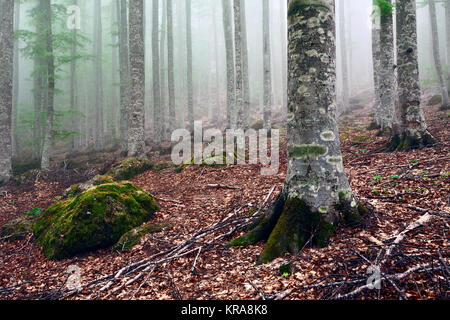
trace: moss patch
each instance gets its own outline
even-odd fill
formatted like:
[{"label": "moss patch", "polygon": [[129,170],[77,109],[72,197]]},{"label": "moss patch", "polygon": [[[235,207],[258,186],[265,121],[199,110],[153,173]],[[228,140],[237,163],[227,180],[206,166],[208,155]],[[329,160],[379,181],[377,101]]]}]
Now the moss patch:
[{"label": "moss patch", "polygon": [[113,248],[113,250],[117,251],[130,250],[135,246],[139,244],[142,238],[143,237],[148,234],[152,234],[161,232],[165,229],[170,228],[169,224],[162,223],[158,224],[153,224],[141,226],[133,229],[124,234],[119,240]]},{"label": "moss patch", "polygon": [[152,169],[152,163],[147,159],[131,158],[127,158],[113,165],[113,167],[105,174],[112,177],[115,181],[127,180],[131,179],[137,175],[146,171]]},{"label": "moss patch", "polygon": [[398,135],[394,135],[385,147],[390,151],[406,151],[416,149],[420,149],[425,147],[436,143],[436,139],[426,132],[421,138],[406,136],[402,138]]},{"label": "moss patch", "polygon": [[289,158],[311,159],[318,158],[322,156],[325,156],[328,152],[327,146],[319,145],[312,144],[310,145],[291,146],[288,148]]},{"label": "moss patch", "polygon": [[277,224],[271,234],[264,249],[259,258],[259,263],[266,263],[289,252],[295,254],[312,238],[311,244],[319,246],[323,246],[327,245],[330,236],[334,234],[334,225],[323,221],[321,214],[317,212],[313,212],[309,206],[301,199],[295,197],[288,199],[285,203],[284,210],[279,219]]},{"label": "moss patch", "polygon": [[56,204],[47,209],[34,225],[33,230],[36,241],[42,248],[44,254],[48,259],[57,260],[71,257],[77,254],[110,246],[117,242],[123,234],[149,220],[157,209],[155,200],[140,188],[130,182],[105,184],[89,189],[76,197],[65,202]]}]

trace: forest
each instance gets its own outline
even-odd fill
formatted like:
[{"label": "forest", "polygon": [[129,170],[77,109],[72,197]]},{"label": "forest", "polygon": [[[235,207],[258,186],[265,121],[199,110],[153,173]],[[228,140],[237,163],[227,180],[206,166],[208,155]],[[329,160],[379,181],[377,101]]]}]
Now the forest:
[{"label": "forest", "polygon": [[0,0],[0,300],[248,300],[252,301],[305,300],[448,300],[450,296],[450,98],[450,0]]}]

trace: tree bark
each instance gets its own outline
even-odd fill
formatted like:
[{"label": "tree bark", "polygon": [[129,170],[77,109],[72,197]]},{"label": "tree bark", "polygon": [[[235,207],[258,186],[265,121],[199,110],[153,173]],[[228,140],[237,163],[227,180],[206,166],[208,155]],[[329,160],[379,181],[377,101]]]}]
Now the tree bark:
[{"label": "tree bark", "polygon": [[241,0],[234,0],[234,37],[235,57],[236,79],[236,102],[235,113],[234,117],[236,120],[236,128],[240,129],[244,129],[244,111],[243,88],[243,81],[242,58],[242,30],[241,25],[242,21],[241,14]]},{"label": "tree bark", "polygon": [[286,22],[287,15],[286,4],[286,0],[281,0],[280,19],[281,23],[280,24],[280,28],[281,44],[282,44],[281,48],[281,52],[282,58],[281,57],[282,65],[282,114],[284,121],[287,116],[287,20]]},{"label": "tree bark", "polygon": [[223,22],[225,42],[226,54],[227,85],[227,128],[230,128],[234,127],[235,119],[234,121],[233,117],[235,106],[235,101],[236,97],[235,92],[235,69],[233,47],[233,34],[231,14],[231,9],[230,0],[222,0],[223,14]]},{"label": "tree bark", "polygon": [[248,54],[248,42],[247,27],[246,4],[246,0],[241,0],[241,31],[242,53],[242,62],[243,100],[243,123],[244,129],[249,128],[250,102],[250,90],[249,77]]},{"label": "tree bark", "polygon": [[445,22],[446,32],[446,39],[447,67],[447,90],[449,95],[450,93],[450,0],[447,0],[447,2],[445,6],[445,18],[446,24]]},{"label": "tree bark", "polygon": [[271,110],[272,106],[272,84],[271,63],[270,22],[270,15],[269,0],[263,0],[263,63],[264,77],[263,75],[264,87],[263,89],[264,93],[263,109],[264,117],[264,128],[270,131],[272,124],[271,122],[272,114]]},{"label": "tree bark", "polygon": [[162,0],[162,17],[161,26],[160,51],[160,73],[161,95],[160,94],[161,102],[161,117],[162,121],[161,125],[162,139],[165,140],[170,140],[167,122],[168,120],[168,114],[169,114],[166,101],[167,101],[166,96],[167,81],[166,72],[166,65],[165,58],[166,60],[165,51],[166,47],[167,27],[167,0]]},{"label": "tree bark", "polygon": [[152,59],[153,63],[152,65],[153,73],[152,71],[153,91],[153,101],[154,105],[153,108],[154,112],[153,125],[153,142],[157,144],[161,143],[162,135],[162,125],[161,98],[160,71],[159,32],[159,0],[153,0],[152,15]]},{"label": "tree bark", "polygon": [[102,18],[101,0],[95,0],[94,3],[94,43],[94,49],[95,61],[94,68],[95,90],[95,127],[94,131],[95,135],[94,142],[94,146],[95,150],[102,150],[104,147],[104,101],[103,78],[103,63]]},{"label": "tree bark", "polygon": [[[395,102],[396,88],[395,73],[394,46],[393,23],[393,14],[392,10],[388,10],[385,13],[382,9],[380,19],[380,65],[381,69],[379,82],[380,84],[380,100],[381,106],[380,121],[381,119],[380,128],[381,126],[380,134],[392,135],[394,123],[395,123]],[[392,0],[387,0],[390,4]]]},{"label": "tree bark", "polygon": [[[77,106],[76,79],[77,79],[76,70],[77,62],[76,64],[77,47],[76,43],[77,39],[77,30],[74,28],[72,37],[71,50],[70,75],[70,111],[72,112],[72,116],[70,128],[72,132],[76,132],[79,128],[78,117],[75,119],[73,114],[76,110]],[[76,144],[76,140],[75,136],[72,136],[70,144],[71,151],[75,150]],[[73,3],[74,5],[78,5],[78,1],[74,0]]]},{"label": "tree bark", "polygon": [[130,81],[129,58],[128,22],[127,15],[127,0],[117,0],[117,5],[120,10],[118,10],[120,24],[119,41],[119,49],[120,71],[120,129],[122,152],[128,152],[128,115],[130,104]]},{"label": "tree bark", "polygon": [[13,36],[14,24],[14,1],[0,1],[0,64],[0,185],[9,181],[11,177],[12,137],[11,133],[12,121],[13,93],[13,83],[14,43]]},{"label": "tree bark", "polygon": [[[17,157],[19,153],[19,144],[18,137],[16,132],[18,125],[18,119],[19,97],[19,73],[20,75],[19,65],[20,51],[19,53],[20,46],[20,42],[18,38],[14,44],[14,67],[13,90],[13,98],[12,121],[13,121],[12,128],[12,149],[13,157]],[[19,30],[20,26],[20,1],[15,0],[14,15],[14,31]]]},{"label": "tree bark", "polygon": [[342,87],[342,110],[339,110],[340,113],[346,113],[349,108],[349,83],[348,60],[347,48],[346,33],[345,8],[345,0],[339,0],[339,18],[340,22],[339,24],[340,34],[339,32],[340,38],[340,45],[341,65]]},{"label": "tree bark", "polygon": [[372,19],[372,50],[373,68],[374,94],[375,98],[374,109],[374,117],[372,127],[377,128],[381,128],[381,114],[382,116],[381,103],[380,79],[381,67],[381,61],[380,30],[380,17],[375,15]]},{"label": "tree bark", "polygon": [[192,8],[192,0],[186,0],[186,24],[187,58],[187,89],[188,111],[189,129],[192,133],[194,129],[194,117],[193,84],[193,63],[192,40],[192,16],[191,12]]},{"label": "tree bark", "polygon": [[450,108],[449,94],[448,93],[444,78],[443,70],[441,60],[439,38],[437,24],[436,9],[435,0],[429,0],[430,23],[431,25],[432,47],[434,62],[438,79],[440,89],[442,97],[442,105],[441,109],[445,110]]},{"label": "tree bark", "polygon": [[419,78],[418,52],[417,37],[416,6],[415,0],[396,0],[397,32],[397,53],[399,102],[397,110],[397,118],[399,122],[394,136],[391,140],[391,149],[402,150],[407,150],[413,148],[420,148],[435,142],[435,140],[428,131],[421,103],[421,94]]},{"label": "tree bark", "polygon": [[130,56],[131,100],[128,117],[128,157],[145,157],[145,131],[144,127],[145,111],[145,51],[144,28],[144,5],[143,0],[132,0],[129,5],[129,40]]},{"label": "tree bark", "polygon": [[358,208],[363,208],[357,204],[353,195],[344,169],[336,118],[336,66],[334,0],[312,0],[299,2],[292,0],[289,3],[288,17],[289,23],[288,75],[289,100],[288,119],[288,171],[284,187],[280,197],[249,233],[232,241],[231,245],[246,245],[268,238],[267,243],[259,259],[260,263],[266,263],[288,252],[295,254],[308,243],[319,246],[325,246],[342,216],[349,223],[357,223],[361,217]]},{"label": "tree bark", "polygon": [[53,131],[54,111],[54,101],[55,79],[55,73],[54,60],[53,45],[52,22],[51,0],[40,0],[45,22],[44,29],[46,49],[47,78],[44,80],[48,83],[47,88],[46,111],[46,121],[44,138],[42,150],[41,163],[41,170],[47,171],[50,170],[50,151]]},{"label": "tree bark", "polygon": [[173,21],[173,0],[167,0],[167,19],[168,53],[168,89],[169,111],[169,136],[176,128],[176,122],[175,99],[175,86],[174,63],[174,44]]}]

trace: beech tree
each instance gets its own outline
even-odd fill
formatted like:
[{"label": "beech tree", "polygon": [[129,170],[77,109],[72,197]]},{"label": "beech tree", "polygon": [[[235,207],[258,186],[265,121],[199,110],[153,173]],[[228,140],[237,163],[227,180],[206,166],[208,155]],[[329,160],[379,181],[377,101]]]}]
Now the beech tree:
[{"label": "beech tree", "polygon": [[144,5],[143,0],[134,0],[129,2],[129,37],[130,59],[131,95],[131,99],[128,116],[128,156],[133,157],[145,157],[145,132],[144,128],[145,110],[145,51],[144,28]]},{"label": "beech tree", "polygon": [[226,63],[227,85],[227,111],[226,109],[227,117],[227,127],[232,129],[234,121],[233,116],[235,104],[235,66],[233,48],[233,34],[231,12],[231,7],[230,0],[222,0],[223,24],[225,41],[226,55]]},{"label": "beech tree", "polygon": [[428,131],[421,103],[421,94],[419,78],[418,53],[417,37],[416,6],[415,0],[396,0],[397,32],[397,54],[398,76],[398,86],[399,100],[397,114],[397,118],[399,122],[395,129],[396,132],[391,141],[391,149],[398,149],[402,150],[406,149],[422,147],[434,143],[435,140]]},{"label": "beech tree", "polygon": [[349,224],[357,223],[366,210],[363,206],[358,204],[352,192],[344,169],[336,117],[336,61],[334,0],[290,0],[288,10],[289,35],[288,58],[288,96],[288,170],[283,190],[278,199],[249,233],[232,241],[231,245],[248,245],[267,238],[267,243],[259,258],[259,262],[265,263],[288,252],[295,254],[307,243],[322,246],[326,245],[342,215]]},{"label": "beech tree", "polygon": [[429,0],[430,22],[431,26],[432,48],[434,61],[434,66],[435,66],[438,79],[439,87],[442,97],[442,105],[441,109],[444,110],[449,109],[450,107],[449,93],[448,93],[444,78],[444,74],[442,66],[439,39],[437,23],[436,8],[435,0]]},{"label": "beech tree", "polygon": [[2,0],[0,3],[0,64],[0,185],[9,181],[11,174],[12,140],[11,130],[12,124],[13,88],[13,72],[14,42],[13,38],[14,8],[14,1]]}]

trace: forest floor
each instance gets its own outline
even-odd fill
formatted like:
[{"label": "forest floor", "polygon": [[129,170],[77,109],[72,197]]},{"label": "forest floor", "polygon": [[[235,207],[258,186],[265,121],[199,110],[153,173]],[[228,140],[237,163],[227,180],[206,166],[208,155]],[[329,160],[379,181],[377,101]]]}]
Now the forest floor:
[{"label": "forest floor", "polygon": [[[347,172],[355,195],[375,211],[357,228],[340,227],[326,248],[303,248],[299,254],[278,259],[269,264],[257,265],[257,259],[265,243],[247,247],[227,248],[227,241],[245,232],[241,229],[230,237],[219,237],[219,241],[209,241],[229,230],[216,231],[190,245],[191,253],[163,261],[145,278],[114,291],[106,290],[100,293],[95,285],[86,287],[79,293],[66,297],[70,299],[321,299],[346,298],[369,299],[448,299],[450,290],[449,249],[450,132],[448,111],[438,111],[436,107],[424,107],[431,133],[440,141],[435,145],[422,150],[389,153],[378,150],[388,140],[366,129],[370,121],[370,105],[343,118],[340,124],[342,147]],[[131,250],[119,253],[106,249],[60,261],[48,261],[33,242],[31,233],[22,241],[0,243],[0,299],[41,299],[61,297],[67,277],[66,269],[75,264],[82,269],[82,285],[114,272],[127,265],[171,248],[190,239],[201,230],[207,230],[229,216],[246,217],[251,208],[261,206],[268,195],[267,207],[277,197],[283,186],[286,168],[286,154],[282,154],[280,173],[274,176],[260,176],[260,165],[213,167],[191,166],[178,173],[172,168],[156,172],[148,171],[131,180],[156,197],[160,208],[152,222],[168,222],[171,227],[160,233],[144,237],[140,244]],[[0,225],[23,215],[34,208],[46,209],[69,185],[63,173],[60,178],[34,182],[30,185],[17,186],[12,184],[0,190]],[[386,277],[380,290],[366,290],[367,270],[375,261],[380,262],[382,275]],[[291,262],[291,272],[280,274],[279,266]],[[105,168],[96,168],[90,175],[100,172]]]}]

